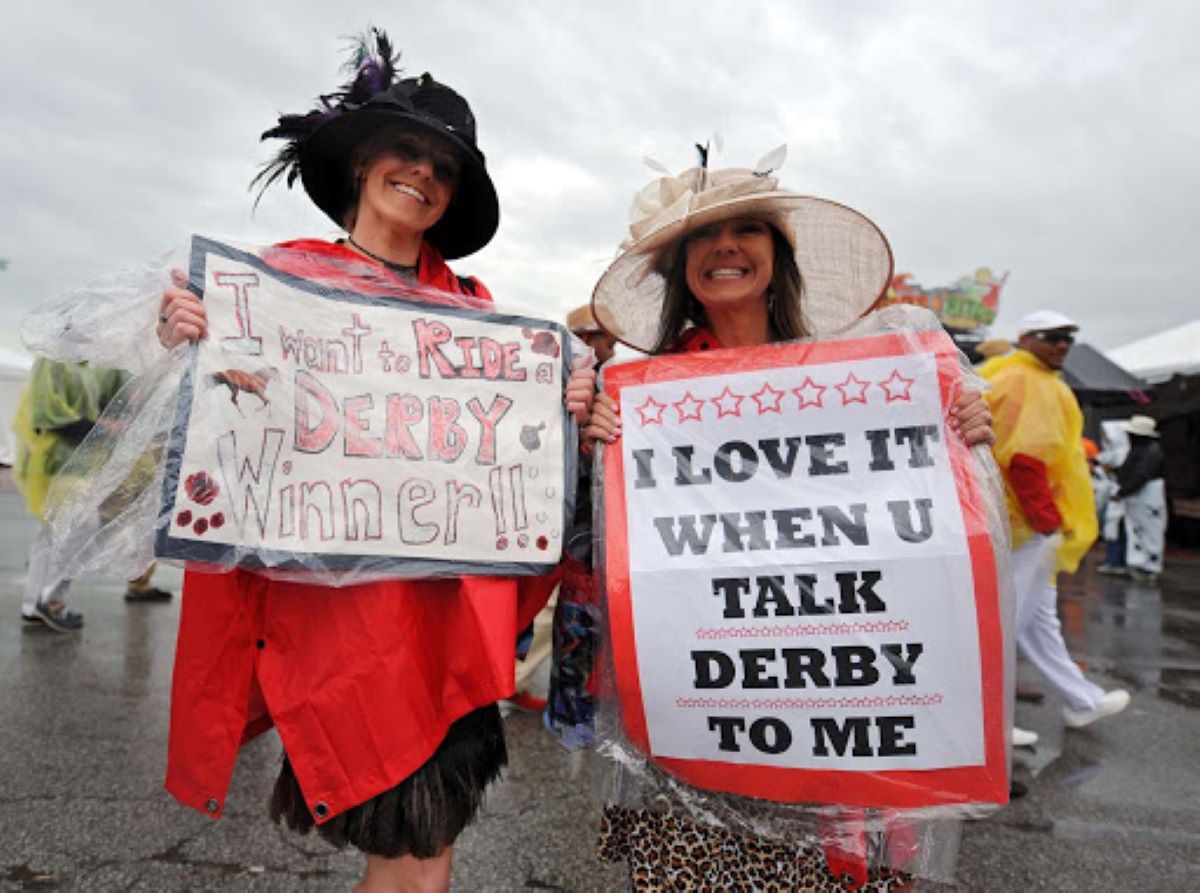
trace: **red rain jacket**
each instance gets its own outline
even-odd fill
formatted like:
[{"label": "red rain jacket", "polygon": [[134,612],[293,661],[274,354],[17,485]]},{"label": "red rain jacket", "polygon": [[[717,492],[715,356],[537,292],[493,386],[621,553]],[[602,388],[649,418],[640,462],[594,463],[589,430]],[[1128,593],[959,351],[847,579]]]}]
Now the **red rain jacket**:
[{"label": "red rain jacket", "polygon": [[[319,823],[398,784],[431,757],[451,723],[472,710],[509,696],[514,690],[515,638],[543,605],[553,584],[552,578],[460,578],[370,583],[337,589],[268,579],[250,572],[208,573],[188,570],[185,579],[172,689],[166,789],[182,803],[217,817],[221,814],[239,746],[275,725],[315,821]],[[282,253],[267,260],[292,273],[315,279],[344,274],[336,265],[324,265],[322,257],[370,263],[341,245],[307,240],[280,245],[306,254]],[[431,246],[423,245],[418,276],[420,283],[458,295],[468,291]],[[473,279],[473,293],[490,302],[490,293]]]}]

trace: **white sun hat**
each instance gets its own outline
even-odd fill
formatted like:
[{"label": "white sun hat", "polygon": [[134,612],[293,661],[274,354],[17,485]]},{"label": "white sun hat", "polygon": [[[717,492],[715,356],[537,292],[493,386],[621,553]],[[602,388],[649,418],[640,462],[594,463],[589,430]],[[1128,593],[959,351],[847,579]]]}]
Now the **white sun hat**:
[{"label": "white sun hat", "polygon": [[1140,414],[1133,416],[1126,421],[1121,423],[1121,428],[1129,434],[1146,437],[1157,438],[1159,437],[1156,427],[1156,422],[1152,417]]}]

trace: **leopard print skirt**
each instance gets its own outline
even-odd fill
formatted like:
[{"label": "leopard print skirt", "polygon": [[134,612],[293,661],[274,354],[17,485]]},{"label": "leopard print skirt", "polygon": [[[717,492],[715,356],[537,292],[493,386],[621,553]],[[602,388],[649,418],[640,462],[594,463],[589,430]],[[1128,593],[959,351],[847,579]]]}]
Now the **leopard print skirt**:
[{"label": "leopard print skirt", "polygon": [[[701,826],[679,816],[609,805],[604,812],[597,852],[602,861],[628,863],[632,891],[687,891],[691,893],[731,893],[737,891],[840,893],[854,889],[850,878],[835,878],[828,869],[822,852],[817,848],[783,843]],[[909,888],[913,877],[902,872],[885,868],[873,869],[861,891],[897,891]]]}]

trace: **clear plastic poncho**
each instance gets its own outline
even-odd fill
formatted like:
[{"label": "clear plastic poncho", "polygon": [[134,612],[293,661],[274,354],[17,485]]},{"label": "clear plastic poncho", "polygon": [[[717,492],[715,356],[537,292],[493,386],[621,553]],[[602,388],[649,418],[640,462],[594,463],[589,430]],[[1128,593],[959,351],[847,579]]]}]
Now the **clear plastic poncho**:
[{"label": "clear plastic poncho", "polygon": [[[985,387],[929,312],[899,305],[870,314],[832,340],[667,356],[605,368],[604,389],[622,403],[623,436],[596,461],[596,543],[603,609],[597,738],[608,763],[600,787],[612,827],[631,822],[634,835],[648,813],[664,828],[677,819],[716,834],[728,852],[753,850],[756,841],[821,852],[834,876],[850,875],[852,887],[884,867],[946,882],[953,876],[960,819],[986,816],[1007,800],[1014,664],[1007,516],[1002,481],[989,447],[966,448],[949,423],[948,408],[963,388]],[[718,873],[699,880],[719,887]]]},{"label": "clear plastic poncho", "polygon": [[[443,266],[429,275],[441,290],[372,264],[314,248],[234,246],[196,237],[191,247],[143,268],[115,274],[31,315],[22,331],[30,350],[58,362],[126,370],[131,376],[63,467],[51,490],[44,545],[54,577],[66,580],[90,572],[134,578],[158,556],[187,561],[191,569],[222,573],[238,567],[338,587],[383,578],[542,574],[556,566],[573,508],[578,435],[563,406],[562,391],[573,367],[591,362],[590,351],[560,325],[508,306],[503,313]],[[188,290],[203,297],[209,332],[204,340],[165,351],[157,341],[158,314],[171,269],[187,270]]]}]

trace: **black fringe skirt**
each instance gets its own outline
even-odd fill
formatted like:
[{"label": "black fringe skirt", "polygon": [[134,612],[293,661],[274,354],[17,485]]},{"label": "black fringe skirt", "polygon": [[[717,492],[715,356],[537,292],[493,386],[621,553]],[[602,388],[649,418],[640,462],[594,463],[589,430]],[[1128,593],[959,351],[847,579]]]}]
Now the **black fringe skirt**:
[{"label": "black fringe skirt", "polygon": [[337,848],[351,845],[368,854],[394,858],[405,855],[430,859],[452,843],[475,817],[483,799],[486,786],[498,778],[507,761],[507,753],[499,707],[493,704],[471,712],[452,724],[437,750],[424,765],[398,785],[316,826],[286,754],[270,802],[270,819],[304,835],[315,827],[318,833]]}]

